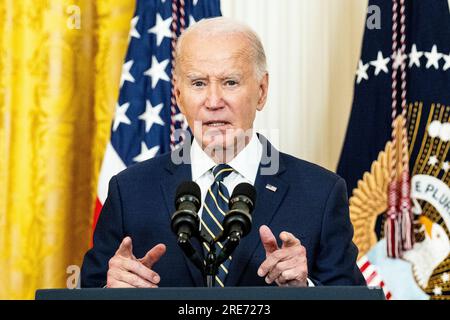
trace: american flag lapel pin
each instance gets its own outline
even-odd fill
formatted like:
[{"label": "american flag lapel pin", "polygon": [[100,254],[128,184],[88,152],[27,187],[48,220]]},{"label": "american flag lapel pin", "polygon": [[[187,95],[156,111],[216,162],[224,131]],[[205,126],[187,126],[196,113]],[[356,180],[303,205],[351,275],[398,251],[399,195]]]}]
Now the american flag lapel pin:
[{"label": "american flag lapel pin", "polygon": [[266,190],[267,189],[273,192],[276,192],[277,189],[278,188],[270,184],[267,184],[266,186]]}]

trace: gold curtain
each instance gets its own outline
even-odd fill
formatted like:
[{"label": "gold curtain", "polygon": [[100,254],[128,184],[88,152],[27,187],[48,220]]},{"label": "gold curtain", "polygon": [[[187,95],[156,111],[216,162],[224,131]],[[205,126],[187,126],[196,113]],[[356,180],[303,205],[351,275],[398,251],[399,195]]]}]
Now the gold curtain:
[{"label": "gold curtain", "polygon": [[0,299],[32,299],[37,288],[64,288],[70,275],[78,270],[85,252],[89,246],[98,174],[109,133],[112,116],[117,97],[121,68],[128,41],[129,26],[136,0],[0,0]]}]

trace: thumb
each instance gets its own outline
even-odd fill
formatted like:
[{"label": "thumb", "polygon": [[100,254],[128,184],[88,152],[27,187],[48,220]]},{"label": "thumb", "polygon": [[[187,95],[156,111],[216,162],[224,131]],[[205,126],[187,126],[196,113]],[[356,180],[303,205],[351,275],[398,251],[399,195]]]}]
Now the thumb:
[{"label": "thumb", "polygon": [[301,244],[300,240],[296,238],[293,234],[289,232],[284,231],[280,233],[280,238],[282,241],[282,248],[290,247],[299,245]]},{"label": "thumb", "polygon": [[159,244],[155,246],[150,250],[149,250],[143,258],[142,258],[138,260],[144,264],[144,265],[150,269],[151,269],[154,264],[165,254],[166,250],[166,246],[163,244]]},{"label": "thumb", "polygon": [[131,258],[133,257],[132,250],[132,239],[128,236],[124,238],[117,251],[116,250],[116,255],[123,256],[121,257],[127,258]]},{"label": "thumb", "polygon": [[268,226],[264,225],[262,225],[259,230],[261,240],[267,255],[279,249],[278,246],[277,241],[274,235]]}]

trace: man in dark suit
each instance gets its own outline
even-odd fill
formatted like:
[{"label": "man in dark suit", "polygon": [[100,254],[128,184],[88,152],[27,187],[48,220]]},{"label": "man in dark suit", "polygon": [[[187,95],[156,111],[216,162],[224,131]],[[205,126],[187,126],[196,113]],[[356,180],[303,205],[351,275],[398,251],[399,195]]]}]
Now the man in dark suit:
[{"label": "man in dark suit", "polygon": [[[222,17],[202,21],[185,31],[178,41],[176,54],[175,89],[178,104],[192,130],[194,138],[179,151],[161,156],[130,167],[111,179],[107,198],[99,218],[94,236],[94,247],[85,255],[81,275],[81,287],[120,287],[203,286],[203,276],[183,254],[170,227],[171,215],[174,211],[175,191],[180,182],[193,179],[201,188],[202,206],[199,211],[202,232],[213,237],[222,229],[221,225],[230,195],[236,185],[242,182],[253,183],[257,192],[257,199],[253,215],[253,227],[229,259],[220,266],[215,284],[222,286],[260,286],[270,284],[283,286],[346,285],[366,285],[356,264],[357,248],[352,242],[353,231],[349,216],[345,182],[338,176],[322,168],[279,152],[262,136],[252,130],[256,112],[263,109],[268,91],[268,76],[264,51],[258,36],[243,24]],[[194,241],[197,250],[203,253],[204,248]],[[279,235],[280,244],[274,234]]]}]

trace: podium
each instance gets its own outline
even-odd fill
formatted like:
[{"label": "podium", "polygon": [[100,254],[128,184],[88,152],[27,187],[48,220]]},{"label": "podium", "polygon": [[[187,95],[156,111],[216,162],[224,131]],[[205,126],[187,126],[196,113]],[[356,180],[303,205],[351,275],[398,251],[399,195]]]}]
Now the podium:
[{"label": "podium", "polygon": [[226,300],[232,301],[269,300],[384,300],[385,297],[382,289],[376,288],[343,286],[323,286],[319,287],[299,288],[275,287],[236,287],[214,288],[167,288],[145,289],[108,289],[104,288],[86,289],[49,289],[37,290],[35,296],[36,300],[150,300],[203,301]]}]

